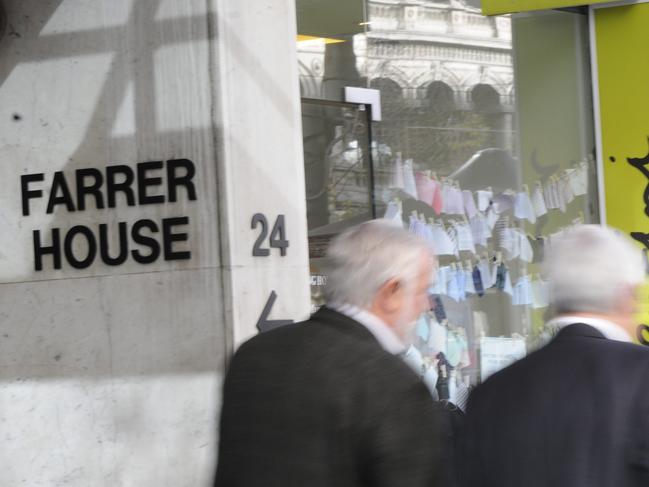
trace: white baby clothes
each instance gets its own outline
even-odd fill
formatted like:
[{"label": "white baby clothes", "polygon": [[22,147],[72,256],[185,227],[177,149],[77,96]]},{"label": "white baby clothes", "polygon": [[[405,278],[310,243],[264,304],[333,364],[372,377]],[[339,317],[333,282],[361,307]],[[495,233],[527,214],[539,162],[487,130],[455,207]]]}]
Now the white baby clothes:
[{"label": "white baby clothes", "polygon": [[451,215],[464,215],[464,202],[462,192],[460,189],[454,187],[449,183],[444,183],[443,186],[445,189],[443,190],[444,210],[445,213]]},{"label": "white baby clothes", "polygon": [[434,181],[426,174],[419,171],[415,173],[415,180],[417,192],[417,196],[419,200],[423,202],[432,207],[435,194],[436,187]]},{"label": "white baby clothes", "polygon": [[484,290],[492,287],[495,283],[495,273],[493,272],[489,263],[486,259],[481,259],[477,265],[480,272]]},{"label": "white baby clothes", "polygon": [[493,206],[487,210],[486,215],[486,220],[487,224],[492,232],[499,218],[498,214],[495,210]]},{"label": "white baby clothes", "polygon": [[478,209],[484,213],[491,204],[493,196],[493,192],[490,190],[480,190],[476,192],[478,203]]},{"label": "white baby clothes", "polygon": [[491,238],[491,229],[488,224],[483,214],[478,211],[475,216],[470,219],[470,226],[473,237],[474,243],[476,245],[487,246],[487,240]]},{"label": "white baby clothes", "polygon": [[505,212],[513,208],[516,198],[516,194],[508,190],[504,192],[494,196],[493,199],[493,206],[495,209],[496,213],[500,214]]},{"label": "white baby clothes", "polygon": [[414,198],[417,198],[417,189],[414,175],[413,166],[413,159],[409,159],[404,162],[403,169],[403,177],[404,185],[403,190],[407,193]]},{"label": "white baby clothes", "polygon": [[383,219],[387,220],[392,223],[396,226],[403,228],[402,211],[402,205],[398,202],[393,200],[388,203]]},{"label": "white baby clothes", "polygon": [[455,245],[442,225],[438,223],[431,226],[434,243],[437,255],[457,255]]},{"label": "white baby clothes", "polygon": [[450,269],[448,266],[440,266],[437,270],[433,285],[429,289],[429,294],[446,295],[448,291],[447,285],[448,281],[448,276]]},{"label": "white baby clothes", "polygon": [[580,165],[571,172],[569,178],[572,191],[575,196],[581,196],[587,194],[588,186],[588,165],[583,161]]},{"label": "white baby clothes", "polygon": [[440,324],[437,320],[431,319],[430,325],[430,329],[428,345],[431,349],[434,354],[440,353],[441,352],[446,354],[446,350],[447,336],[448,331],[446,327]]},{"label": "white baby clothes", "polygon": [[474,197],[472,192],[468,190],[462,191],[464,207],[465,213],[468,218],[473,218],[477,213],[477,211],[475,202]]},{"label": "white baby clothes", "polygon": [[542,216],[547,213],[547,208],[546,206],[542,188],[540,183],[536,182],[532,195],[532,204],[534,211],[534,213],[537,218]]},{"label": "white baby clothes", "polygon": [[516,198],[514,204],[514,216],[519,219],[527,219],[530,223],[534,224],[536,221],[536,214],[533,207],[529,194],[525,191],[521,191],[516,194]]},{"label": "white baby clothes", "polygon": [[473,236],[470,227],[467,223],[455,223],[454,225],[455,233],[457,237],[457,243],[459,251],[469,251],[475,254],[476,251]]},{"label": "white baby clothes", "polygon": [[507,261],[518,257],[519,258],[527,262],[532,262],[534,256],[532,247],[526,234],[521,230],[517,228],[510,228],[504,227],[500,233],[500,245],[505,251]]},{"label": "white baby clothes", "polygon": [[512,304],[515,305],[531,305],[533,301],[532,289],[529,276],[526,275],[519,278],[514,287],[513,293]]},{"label": "white baby clothes", "polygon": [[476,294],[476,290],[474,281],[473,276],[473,271],[468,269],[464,269],[465,281],[465,288],[466,294]]},{"label": "white baby clothes", "polygon": [[400,153],[398,153],[393,163],[392,174],[390,185],[391,188],[400,189],[404,189],[404,169]]}]

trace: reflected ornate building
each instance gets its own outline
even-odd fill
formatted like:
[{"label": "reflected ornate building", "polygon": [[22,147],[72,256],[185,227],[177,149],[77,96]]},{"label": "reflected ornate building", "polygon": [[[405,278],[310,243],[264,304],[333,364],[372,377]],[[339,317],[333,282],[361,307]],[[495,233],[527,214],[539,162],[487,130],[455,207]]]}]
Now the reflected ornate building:
[{"label": "reflected ornate building", "polygon": [[498,147],[513,152],[513,74],[510,18],[506,17],[487,18],[481,15],[480,10],[461,1],[435,2],[428,0],[368,0],[367,5],[368,24],[364,33],[349,36],[348,42],[327,45],[323,41],[297,44],[302,97],[338,99],[343,85],[367,86],[381,90],[383,122],[376,124],[374,140],[391,148],[392,153],[401,152],[405,158],[413,158],[418,166],[449,174],[478,150],[488,147]]}]

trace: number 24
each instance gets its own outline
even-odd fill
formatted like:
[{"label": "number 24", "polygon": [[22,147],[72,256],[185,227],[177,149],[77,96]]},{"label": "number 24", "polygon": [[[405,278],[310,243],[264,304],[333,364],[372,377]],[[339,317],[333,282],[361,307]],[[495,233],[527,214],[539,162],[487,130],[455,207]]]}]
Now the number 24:
[{"label": "number 24", "polygon": [[[286,256],[287,250],[289,246],[289,242],[286,238],[285,219],[285,215],[278,215],[270,234],[269,243],[271,248],[279,248],[282,256]],[[270,249],[261,247],[263,244],[268,234],[268,221],[265,215],[261,213],[257,213],[252,217],[251,228],[254,229],[261,223],[261,232],[253,247],[252,255],[265,257],[270,255]]]}]

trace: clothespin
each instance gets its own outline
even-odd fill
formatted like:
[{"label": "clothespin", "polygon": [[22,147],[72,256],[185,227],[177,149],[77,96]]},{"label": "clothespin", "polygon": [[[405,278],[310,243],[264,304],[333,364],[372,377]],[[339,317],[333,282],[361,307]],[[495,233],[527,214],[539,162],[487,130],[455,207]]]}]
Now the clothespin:
[{"label": "clothespin", "polygon": [[503,262],[502,257],[502,253],[501,251],[497,251],[496,254],[496,262],[497,264],[501,264]]},{"label": "clothespin", "polygon": [[432,171],[432,178],[438,180],[438,177],[436,171]]},{"label": "clothespin", "polygon": [[466,269],[470,271],[472,270],[473,266],[473,265],[470,259],[467,259],[465,262]]},{"label": "clothespin", "polygon": [[523,184],[523,190],[524,192],[529,194],[529,188],[527,184]]}]

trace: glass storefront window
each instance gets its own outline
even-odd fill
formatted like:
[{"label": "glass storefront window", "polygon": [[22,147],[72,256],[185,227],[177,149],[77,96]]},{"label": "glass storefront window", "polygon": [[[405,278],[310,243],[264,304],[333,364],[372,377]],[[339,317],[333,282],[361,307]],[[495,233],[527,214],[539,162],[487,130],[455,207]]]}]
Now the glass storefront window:
[{"label": "glass storefront window", "polygon": [[[468,388],[543,343],[551,333],[543,327],[548,295],[540,266],[544,250],[567,224],[598,221],[587,19],[577,12],[549,12],[489,18],[482,16],[478,7],[461,1],[427,1],[371,0],[349,3],[347,20],[314,28],[317,3],[334,9],[337,2],[298,0],[298,34],[321,37],[297,43],[302,97],[342,102],[343,86],[356,86],[380,90],[382,119],[365,130],[373,183],[357,182],[360,193],[373,187],[372,211],[359,211],[344,218],[331,212],[308,212],[310,239],[370,217],[373,211],[378,217],[390,218],[430,240],[439,257],[439,270],[430,292],[431,311],[420,318],[406,359],[427,381],[436,396],[462,405]],[[325,141],[313,142],[313,127],[318,127],[305,108],[304,140],[307,188],[317,176],[313,168],[329,161],[343,170],[344,162],[332,162]],[[326,140],[359,138],[353,131],[333,127],[323,131]],[[321,264],[314,253],[316,282],[325,283]]]}]

